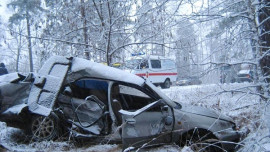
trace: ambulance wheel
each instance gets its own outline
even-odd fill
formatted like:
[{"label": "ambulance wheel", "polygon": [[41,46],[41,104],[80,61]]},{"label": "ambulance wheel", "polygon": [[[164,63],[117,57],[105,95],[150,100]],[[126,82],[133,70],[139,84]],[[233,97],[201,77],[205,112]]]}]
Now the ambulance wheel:
[{"label": "ambulance wheel", "polygon": [[170,88],[170,80],[168,79],[167,78],[163,84],[162,83],[162,88]]}]

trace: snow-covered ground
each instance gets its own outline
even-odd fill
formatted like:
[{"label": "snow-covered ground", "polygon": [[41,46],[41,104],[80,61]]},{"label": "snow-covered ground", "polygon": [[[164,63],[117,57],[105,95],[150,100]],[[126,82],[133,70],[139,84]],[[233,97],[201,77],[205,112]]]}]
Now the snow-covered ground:
[{"label": "snow-covered ground", "polygon": [[251,151],[259,151],[257,152],[266,151],[270,151],[270,143],[269,130],[265,126],[265,120],[270,119],[264,115],[266,109],[264,101],[262,101],[256,93],[256,88],[254,84],[250,83],[235,83],[233,84],[215,84],[195,86],[172,87],[172,88],[163,90],[171,99],[185,103],[211,108],[219,111],[233,118],[237,124],[244,130],[246,129],[250,130],[250,134],[239,144],[243,144],[245,146],[238,151],[246,152]]},{"label": "snow-covered ground", "polygon": [[[214,109],[232,117],[242,129],[248,129],[252,132],[239,144],[244,144],[244,147],[238,151],[270,151],[270,141],[268,136],[269,132],[264,124],[264,120],[269,119],[263,115],[265,109],[265,105],[255,93],[255,88],[249,87],[254,84],[244,83],[240,84],[236,83],[234,84],[226,84],[218,85],[218,84],[186,86],[179,87],[175,86],[168,89],[163,89],[161,90],[172,99],[179,102],[202,106]],[[11,127],[6,127],[5,123],[0,122],[0,144],[12,151],[88,151],[102,152],[104,151],[117,152],[122,150],[120,145],[96,145],[80,147],[76,147],[72,142],[40,142],[24,143],[25,136],[22,131]],[[153,148],[146,150],[149,151],[169,152],[175,151],[190,152],[191,150],[187,147],[181,148],[175,145],[167,145],[160,147]]]}]

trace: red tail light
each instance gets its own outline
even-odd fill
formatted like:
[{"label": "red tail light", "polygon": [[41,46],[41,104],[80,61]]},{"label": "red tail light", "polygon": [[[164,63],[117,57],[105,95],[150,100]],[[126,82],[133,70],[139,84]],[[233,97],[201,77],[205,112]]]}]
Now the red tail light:
[{"label": "red tail light", "polygon": [[247,75],[247,78],[250,78],[250,75]]}]

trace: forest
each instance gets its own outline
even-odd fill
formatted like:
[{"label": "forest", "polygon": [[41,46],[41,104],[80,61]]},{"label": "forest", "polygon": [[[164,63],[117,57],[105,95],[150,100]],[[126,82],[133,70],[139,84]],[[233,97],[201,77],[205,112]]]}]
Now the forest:
[{"label": "forest", "polygon": [[[197,94],[201,98],[192,99],[193,104],[200,104],[206,98],[226,94],[226,100],[230,100],[228,93],[241,93],[235,100],[237,101],[249,95],[256,96],[251,104],[257,107],[253,111],[240,115],[246,118],[246,126],[253,124],[252,134],[243,142],[256,146],[251,148],[246,146],[238,151],[267,151],[264,145],[270,150],[270,119],[269,95],[270,39],[270,0],[264,0],[52,0],[1,0],[0,9],[0,62],[5,63],[8,73],[17,72],[23,73],[38,72],[46,60],[53,56],[71,56],[81,58],[111,66],[115,63],[124,64],[132,54],[142,54],[166,57],[173,59],[177,65],[178,80],[193,76],[200,78],[204,86],[215,84],[219,91],[208,92],[204,94]],[[225,86],[231,84],[240,83],[235,79],[241,70],[247,70],[252,71],[252,82],[242,85],[237,88]],[[177,96],[173,90],[164,91],[172,98]],[[251,105],[244,105],[239,109],[244,109]],[[217,103],[219,109],[220,99],[215,99]],[[212,105],[205,102],[206,106]],[[193,99],[199,102],[194,103]]]}]

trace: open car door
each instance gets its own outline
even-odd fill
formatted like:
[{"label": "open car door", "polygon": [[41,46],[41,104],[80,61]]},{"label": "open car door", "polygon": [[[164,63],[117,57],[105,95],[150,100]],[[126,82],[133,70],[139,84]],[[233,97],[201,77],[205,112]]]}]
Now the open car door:
[{"label": "open car door", "polygon": [[52,57],[43,65],[38,74],[39,75],[35,77],[34,84],[32,85],[28,100],[28,102],[29,110],[33,113],[39,114],[44,116],[48,116],[50,113],[57,97],[63,82],[65,78],[70,65],[70,60],[73,58],[67,59],[69,58]]},{"label": "open car door", "polygon": [[162,100],[158,100],[134,112],[123,110],[118,111],[122,114],[123,121],[122,132],[122,137],[123,149],[132,148],[136,147],[137,148],[142,148],[147,146],[171,142],[171,134],[173,127],[173,118],[172,109]]}]

